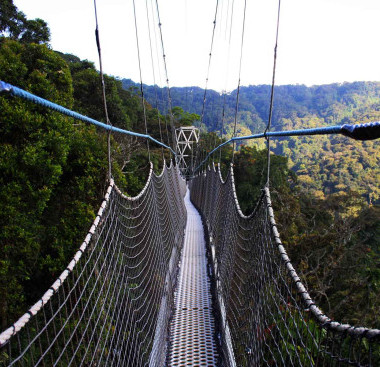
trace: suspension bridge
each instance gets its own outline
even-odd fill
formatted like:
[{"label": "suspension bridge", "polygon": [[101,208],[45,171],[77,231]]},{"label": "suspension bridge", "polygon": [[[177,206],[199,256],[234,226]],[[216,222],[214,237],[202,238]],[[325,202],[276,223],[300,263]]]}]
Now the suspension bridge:
[{"label": "suspension bridge", "polygon": [[[292,265],[278,233],[272,207],[269,186],[265,186],[253,214],[245,216],[240,209],[236,193],[232,166],[225,181],[214,165],[197,170],[188,184],[180,174],[179,165],[165,163],[161,175],[155,175],[152,165],[145,188],[135,198],[124,195],[111,178],[106,195],[86,238],[67,267],[37,303],[0,335],[1,364],[5,366],[100,366],[104,365],[121,366],[265,366],[317,366],[332,365],[377,366],[380,362],[380,330],[343,324],[332,320],[315,304]],[[24,99],[98,126],[130,135],[135,133],[106,125],[45,100],[4,82],[0,82],[0,91]],[[293,135],[331,133],[348,135],[358,139],[374,139],[380,137],[380,122],[301,131],[283,132],[284,136]]]},{"label": "suspension bridge", "polygon": [[[108,119],[103,76],[101,69],[106,124],[48,101],[10,84],[0,81],[0,92],[16,98],[21,98],[114,133],[119,133],[148,140],[169,150],[175,159],[164,163],[161,174],[156,174],[151,163],[149,176],[143,190],[135,197],[126,196],[113,181],[109,155],[109,185],[96,217],[87,235],[70,262],[51,286],[31,308],[0,335],[0,366],[224,366],[228,367],[263,366],[380,366],[380,330],[339,323],[324,313],[313,300],[293,266],[281,241],[273,211],[269,184],[270,168],[270,138],[280,136],[341,134],[360,141],[380,138],[380,122],[352,125],[343,125],[291,131],[270,131],[272,114],[277,42],[276,38],[273,78],[268,125],[263,133],[238,137],[236,133],[236,109],[234,136],[203,156],[198,152],[190,167],[186,165],[186,180],[178,151],[149,135],[145,124],[146,134],[136,133],[112,126]],[[220,165],[210,164],[213,154],[227,144],[255,138],[266,138],[268,148],[268,180],[253,212],[247,216],[242,213],[237,197],[232,163],[227,177],[223,180]],[[96,35],[101,66],[100,42],[97,24]],[[238,106],[240,80],[236,99]],[[144,107],[143,89],[141,81],[142,102]]]}]

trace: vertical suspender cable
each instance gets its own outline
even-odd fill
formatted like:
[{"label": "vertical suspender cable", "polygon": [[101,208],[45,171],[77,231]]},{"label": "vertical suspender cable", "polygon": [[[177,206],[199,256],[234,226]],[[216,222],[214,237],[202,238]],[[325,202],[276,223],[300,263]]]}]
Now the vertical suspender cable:
[{"label": "vertical suspender cable", "polygon": [[274,51],[273,71],[272,78],[271,94],[270,101],[270,107],[267,127],[264,132],[264,136],[267,141],[267,177],[266,186],[269,187],[270,171],[270,138],[265,134],[270,131],[272,121],[273,109],[274,94],[275,78],[276,70],[277,52],[278,40],[279,28],[280,16],[281,0],[279,0],[278,3],[277,20],[276,31],[276,35]]},{"label": "vertical suspender cable", "polygon": [[[157,60],[160,60],[158,46],[157,35],[156,31],[156,27],[154,26],[153,28],[154,32],[155,44]],[[165,115],[164,114],[165,126],[167,142],[167,145],[170,146],[170,141],[168,129],[167,115],[167,111]],[[159,81],[162,82],[160,67],[158,67],[158,71]],[[151,0],[151,6],[153,17],[154,19],[154,13],[153,0]],[[163,88],[161,93],[162,99],[163,102],[165,100],[164,95]],[[163,108],[166,106],[162,105],[162,111],[166,110]],[[169,149],[169,151],[171,157],[171,152]],[[158,101],[157,99],[157,103],[158,105]],[[158,20],[157,25],[159,22]]]},{"label": "vertical suspender cable", "polygon": [[213,28],[211,44],[210,49],[208,66],[206,80],[205,88],[204,92],[202,109],[200,125],[200,131],[202,126],[204,118],[205,106],[206,101],[206,97],[208,86],[209,77],[211,62],[214,39],[218,10],[218,5],[219,1],[218,0],[216,1],[215,16],[214,14]]},{"label": "vertical suspender cable", "polygon": [[158,19],[159,23],[158,26],[159,26],[161,42],[163,59],[164,63],[165,72],[166,80],[168,91],[169,114],[172,133],[172,141],[173,151],[177,151],[174,127],[174,122],[172,110],[172,102],[170,88],[168,74],[166,61],[166,57],[164,49],[163,37],[162,30],[162,22],[161,24],[159,9],[158,0],[156,0],[156,6]]},{"label": "vertical suspender cable", "polygon": [[[231,55],[231,46],[232,28],[233,24],[234,4],[234,0],[232,2],[230,21],[229,39],[228,44],[227,62],[226,67],[226,72],[225,87],[223,93],[223,100],[222,121],[222,125],[220,137],[222,143],[223,140],[224,128],[225,116],[226,98],[226,94],[227,84],[229,75],[230,53]],[[229,0],[228,0],[228,4],[226,22],[226,32],[227,32],[227,28],[229,11]],[[219,164],[221,163],[222,151],[222,147],[219,151]]]},{"label": "vertical suspender cable", "polygon": [[[225,114],[226,96],[226,92],[224,89],[223,98],[223,102],[222,117],[222,121],[221,132],[220,136],[221,142],[222,144],[223,138],[224,125],[225,119]],[[219,164],[221,164],[222,150],[223,149],[219,149]]]},{"label": "vertical suspender cable", "polygon": [[[145,128],[145,132],[147,136],[148,135],[147,122],[144,93],[143,88],[142,77],[141,64],[140,53],[139,42],[138,33],[137,22],[136,11],[135,0],[133,0],[134,19],[135,25],[136,41],[137,45],[138,63],[139,67],[140,83],[141,98],[143,110]],[[147,139],[147,146],[149,161],[150,162],[151,160],[149,142]]]},{"label": "vertical suspender cable", "polygon": [[[94,4],[95,16],[96,26],[95,33],[98,52],[99,60],[100,71],[102,90],[102,96],[104,107],[106,122],[108,125],[112,125],[109,119],[107,104],[104,78],[102,64],[102,60],[100,42],[99,33],[98,20],[97,13],[96,0],[94,0]],[[108,178],[110,181],[112,177],[112,173],[111,150],[111,131],[109,131],[107,136],[108,166]]]},{"label": "vertical suspender cable", "polygon": [[[148,0],[146,0],[145,5],[146,3],[146,11],[148,27],[149,38],[150,50],[151,61],[154,85],[155,97],[155,106],[157,110],[157,116],[159,125],[160,141],[163,142],[162,132],[161,125],[161,121],[158,104],[158,98],[156,81],[155,72],[155,67],[154,63],[153,52],[151,36],[151,31],[149,15],[148,6]],[[164,151],[162,146],[161,148],[163,161],[164,161]]]},{"label": "vertical suspender cable", "polygon": [[[205,111],[206,97],[208,87],[208,83],[210,70],[212,54],[213,49],[215,32],[217,16],[218,14],[218,9],[219,1],[217,0],[216,3],[214,18],[213,23],[213,27],[211,43],[209,55],[208,67],[207,69],[206,80],[203,98],[203,103],[202,107],[201,118],[199,128],[199,133],[201,137],[201,131],[204,118]],[[196,156],[196,160],[197,162],[197,157],[199,157],[200,149],[200,145],[201,139],[198,144],[198,147]],[[203,152],[201,152],[200,162],[203,161]]]},{"label": "vertical suspender cable", "polygon": [[[247,1],[245,0],[244,5],[243,24],[241,42],[240,56],[239,67],[238,84],[236,100],[235,109],[234,127],[233,136],[234,137],[236,136],[237,120],[239,101],[240,90],[241,76],[242,60],[243,52],[244,38],[245,30],[246,10]],[[235,148],[235,141],[233,141],[233,146],[232,163],[234,162]]]}]

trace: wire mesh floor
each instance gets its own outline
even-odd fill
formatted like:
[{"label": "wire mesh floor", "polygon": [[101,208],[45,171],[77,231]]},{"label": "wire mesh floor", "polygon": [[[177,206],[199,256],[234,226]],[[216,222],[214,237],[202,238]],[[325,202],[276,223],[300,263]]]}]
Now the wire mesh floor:
[{"label": "wire mesh floor", "polygon": [[200,215],[191,202],[188,191],[185,197],[185,203],[188,215],[185,236],[185,240],[180,265],[180,269],[177,289],[175,293],[175,308],[170,333],[169,366],[216,366],[218,357],[214,336],[215,332],[215,326],[212,311],[212,303],[210,289],[210,281],[207,272],[207,262],[203,228]]}]

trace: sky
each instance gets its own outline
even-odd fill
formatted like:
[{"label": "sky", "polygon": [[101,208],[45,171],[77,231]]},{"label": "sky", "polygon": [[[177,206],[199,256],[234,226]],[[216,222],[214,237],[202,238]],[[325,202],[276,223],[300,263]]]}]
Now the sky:
[{"label": "sky", "polygon": [[[271,84],[278,0],[247,0],[243,38],[244,0],[158,0],[169,86],[206,86],[211,89],[231,91],[237,87],[240,74],[240,85]],[[276,84],[300,84],[313,85],[359,81],[380,81],[380,49],[379,45],[380,25],[380,0],[282,0],[277,61]],[[95,38],[95,16],[93,0],[14,0],[14,4],[31,19],[38,17],[47,21],[51,31],[51,47],[56,50],[76,55],[82,59],[93,61],[99,67]],[[118,77],[140,81],[140,74],[133,0],[97,0],[97,6],[103,68],[106,73]],[[142,81],[146,84],[166,85],[166,75],[163,61],[156,5],[156,0],[135,0],[137,27]],[[215,13],[217,14],[212,49],[211,45]]]}]

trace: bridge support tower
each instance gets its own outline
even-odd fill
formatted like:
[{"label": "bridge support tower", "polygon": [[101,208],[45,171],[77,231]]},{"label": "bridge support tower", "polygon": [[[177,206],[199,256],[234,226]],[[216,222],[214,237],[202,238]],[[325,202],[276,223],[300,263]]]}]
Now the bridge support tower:
[{"label": "bridge support tower", "polygon": [[193,172],[195,161],[194,153],[196,145],[199,141],[199,129],[193,126],[187,126],[175,129],[176,136],[177,158],[177,163],[179,167],[181,173],[183,177],[190,178],[193,176]]}]

